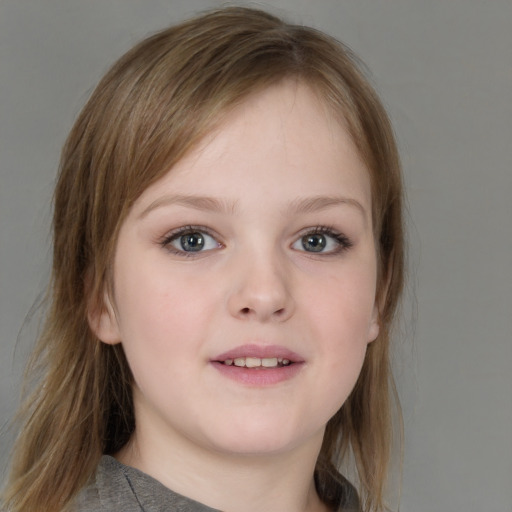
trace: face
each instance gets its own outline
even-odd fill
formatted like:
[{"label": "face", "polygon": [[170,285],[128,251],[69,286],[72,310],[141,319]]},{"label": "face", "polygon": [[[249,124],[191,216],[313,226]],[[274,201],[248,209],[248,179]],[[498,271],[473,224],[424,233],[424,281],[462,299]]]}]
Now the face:
[{"label": "face", "polygon": [[255,95],[227,116],[221,127],[140,196],[121,228],[113,268],[114,290],[107,310],[92,322],[99,337],[106,343],[122,343],[135,380],[134,389],[137,435],[146,432],[146,443],[156,446],[166,443],[231,454],[282,453],[322,438],[325,425],[346,400],[360,372],[367,346],[379,334],[376,304],[376,255],[372,230],[369,174],[345,128],[332,118],[308,87],[288,82]]}]

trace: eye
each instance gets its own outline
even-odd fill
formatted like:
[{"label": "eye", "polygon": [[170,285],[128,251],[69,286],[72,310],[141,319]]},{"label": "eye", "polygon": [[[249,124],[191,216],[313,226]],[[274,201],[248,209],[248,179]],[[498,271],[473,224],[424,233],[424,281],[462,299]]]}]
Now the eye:
[{"label": "eye", "polygon": [[322,252],[327,246],[329,241],[325,234],[318,233],[314,233],[302,237],[301,240],[302,247],[309,252]]},{"label": "eye", "polygon": [[293,249],[305,252],[330,255],[339,253],[350,248],[353,244],[345,235],[336,232],[330,228],[326,227],[317,227],[302,235],[292,246]]},{"label": "eye", "polygon": [[177,254],[192,255],[192,253],[196,253],[208,251],[219,248],[221,245],[212,235],[206,232],[206,228],[202,228],[189,226],[181,228],[168,235],[162,242],[162,245],[166,248]]}]

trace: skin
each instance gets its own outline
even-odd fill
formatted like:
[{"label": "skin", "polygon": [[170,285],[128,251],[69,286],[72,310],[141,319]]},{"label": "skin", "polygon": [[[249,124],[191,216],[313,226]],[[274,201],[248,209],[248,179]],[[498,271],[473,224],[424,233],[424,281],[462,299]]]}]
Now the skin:
[{"label": "skin", "polygon": [[[286,82],[255,95],[231,112],[220,128],[139,197],[120,230],[114,264],[114,292],[104,311],[91,319],[91,325],[104,343],[122,343],[135,380],[134,393],[136,431],[128,445],[117,456],[121,461],[145,471],[175,491],[224,511],[302,511],[325,510],[314,489],[313,473],[326,424],[348,397],[360,372],[367,345],[377,337],[379,328],[376,301],[376,254],[372,226],[369,176],[345,127],[333,119],[312,91],[302,83]],[[274,384],[250,383],[227,377],[213,362],[219,354],[248,344],[260,347],[280,346],[298,355],[292,375]],[[204,249],[186,253],[179,230],[185,226],[203,234]],[[324,250],[312,252],[307,236],[326,243]],[[330,233],[319,233],[318,225],[326,227]]]}]

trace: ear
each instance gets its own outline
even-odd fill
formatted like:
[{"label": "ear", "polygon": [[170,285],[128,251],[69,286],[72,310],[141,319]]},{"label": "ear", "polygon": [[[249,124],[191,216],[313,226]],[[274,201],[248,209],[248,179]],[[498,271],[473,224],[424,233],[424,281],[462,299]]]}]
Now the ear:
[{"label": "ear", "polygon": [[120,336],[120,332],[116,314],[108,293],[104,293],[103,304],[94,306],[89,309],[88,316],[88,322],[91,329],[98,338],[104,343],[112,345],[117,344],[121,342]]},{"label": "ear", "polygon": [[376,302],[373,309],[369,325],[368,336],[368,343],[372,342],[376,339],[379,334],[380,330],[380,317],[379,308],[377,302]]},{"label": "ear", "polygon": [[376,339],[380,332],[380,323],[381,313],[385,308],[387,298],[391,282],[393,265],[392,264],[394,257],[394,253],[392,252],[389,258],[389,262],[386,274],[384,285],[379,294],[379,286],[377,291],[373,310],[369,327],[368,343],[370,343]]}]

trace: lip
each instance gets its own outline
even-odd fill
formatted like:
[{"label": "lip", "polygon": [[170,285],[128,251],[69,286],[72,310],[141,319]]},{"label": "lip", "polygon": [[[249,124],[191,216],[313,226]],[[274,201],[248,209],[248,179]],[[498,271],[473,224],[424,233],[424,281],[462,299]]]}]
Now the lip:
[{"label": "lip", "polygon": [[[276,345],[265,345],[249,344],[234,348],[211,359],[210,363],[220,374],[238,383],[251,387],[264,387],[278,384],[290,380],[299,372],[303,369],[305,361],[300,355],[282,346]],[[222,364],[227,359],[235,359],[241,357],[269,358],[274,357],[288,359],[291,364],[284,366],[272,368],[248,368]]]},{"label": "lip", "polygon": [[290,360],[293,363],[303,363],[304,359],[298,354],[282,346],[276,345],[269,345],[247,344],[235,348],[218,355],[211,359],[212,362],[222,362],[228,359],[233,359],[243,357],[265,358],[276,357]]}]

